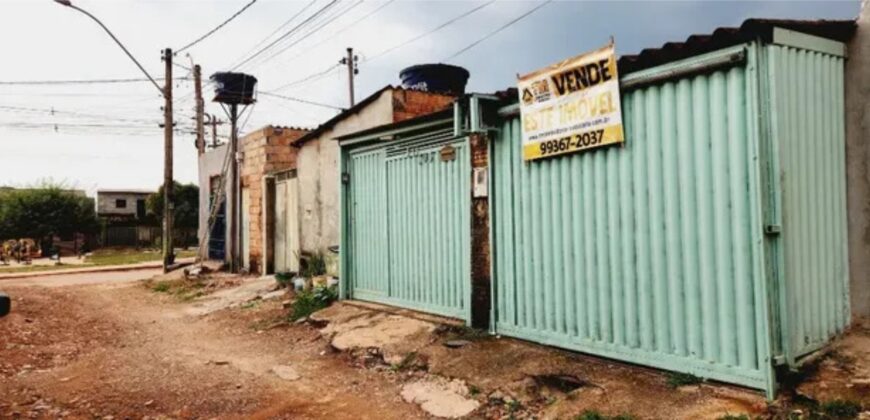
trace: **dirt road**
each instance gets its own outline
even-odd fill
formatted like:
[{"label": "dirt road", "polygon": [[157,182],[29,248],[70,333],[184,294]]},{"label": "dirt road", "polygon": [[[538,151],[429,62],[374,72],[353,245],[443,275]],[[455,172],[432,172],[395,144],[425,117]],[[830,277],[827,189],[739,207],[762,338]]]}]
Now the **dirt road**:
[{"label": "dirt road", "polygon": [[[416,406],[401,401],[398,385],[377,373],[356,369],[332,353],[313,328],[261,329],[272,320],[261,317],[281,314],[239,310],[200,317],[185,314],[190,305],[153,292],[132,280],[149,276],[149,271],[79,276],[56,276],[38,286],[36,281],[0,283],[0,288],[13,296],[14,313],[0,322],[0,417],[43,418],[169,417],[184,418],[416,418],[424,416]],[[281,371],[287,379],[280,378],[274,371]]]},{"label": "dirt road", "polygon": [[[870,324],[856,322],[851,333],[836,342],[828,356],[821,358],[771,405],[758,392],[712,383],[672,385],[673,376],[665,372],[632,366],[444,324],[421,314],[357,303],[340,303],[318,313],[306,324],[290,324],[279,300],[250,300],[250,296],[273,284],[271,280],[240,280],[234,277],[202,298],[157,291],[158,281],[149,288],[139,280],[155,275],[154,271],[61,276],[0,282],[0,288],[13,296],[13,314],[0,320],[0,418],[173,418],[412,419],[450,411],[463,403],[471,418],[607,418],[594,416],[578,417],[580,413],[628,414],[635,419],[687,419],[758,418],[771,419],[790,418],[799,409],[810,419],[820,409],[827,418],[858,418],[858,412],[870,408]],[[852,412],[850,416],[831,417],[831,413]]]}]

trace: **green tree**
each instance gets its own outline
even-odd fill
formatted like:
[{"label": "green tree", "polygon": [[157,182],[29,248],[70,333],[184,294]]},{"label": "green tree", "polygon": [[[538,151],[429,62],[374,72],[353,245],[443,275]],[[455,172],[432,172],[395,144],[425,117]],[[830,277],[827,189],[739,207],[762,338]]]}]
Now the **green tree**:
[{"label": "green tree", "polygon": [[85,196],[74,192],[59,184],[45,182],[32,188],[3,190],[0,194],[0,239],[19,238],[34,238],[44,250],[52,245],[53,236],[67,236],[77,233],[91,234],[98,231],[99,223],[95,212],[93,200]]},{"label": "green tree", "polygon": [[[197,185],[193,184],[181,184],[175,181],[174,186],[173,212],[174,240],[174,244],[186,246],[195,244],[196,238],[196,231],[198,227],[199,219],[199,189]],[[162,185],[157,192],[148,197],[146,204],[149,216],[153,218],[162,224],[163,214],[164,190]]]}]

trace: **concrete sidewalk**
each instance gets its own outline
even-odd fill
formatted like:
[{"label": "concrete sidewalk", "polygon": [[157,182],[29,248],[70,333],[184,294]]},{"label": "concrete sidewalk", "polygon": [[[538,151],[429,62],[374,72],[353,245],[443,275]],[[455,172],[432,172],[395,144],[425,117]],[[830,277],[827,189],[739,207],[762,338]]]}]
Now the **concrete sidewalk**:
[{"label": "concrete sidewalk", "polygon": [[[113,272],[117,272],[148,269],[158,268],[162,268],[162,260],[131,264],[121,265],[98,266],[64,269],[40,271],[11,273],[3,273],[0,270],[0,281],[14,279],[62,275],[88,273]],[[177,259],[173,267],[177,268],[194,263],[195,257]]]}]

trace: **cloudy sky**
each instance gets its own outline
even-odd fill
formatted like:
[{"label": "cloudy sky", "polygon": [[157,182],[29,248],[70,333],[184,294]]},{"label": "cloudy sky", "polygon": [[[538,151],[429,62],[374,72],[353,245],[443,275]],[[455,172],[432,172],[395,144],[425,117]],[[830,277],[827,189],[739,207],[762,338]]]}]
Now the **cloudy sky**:
[{"label": "cloudy sky", "polygon": [[[356,98],[362,98],[385,85],[398,83],[398,72],[406,66],[426,62],[447,62],[463,66],[471,72],[469,90],[487,92],[514,85],[517,75],[603,45],[613,36],[620,54],[628,54],[724,26],[737,26],[748,17],[851,19],[859,12],[859,1],[690,2],[638,1],[553,1],[458,56],[454,54],[542,3],[529,1],[291,0],[258,0],[234,20],[208,38],[176,57],[175,120],[181,130],[189,130],[193,113],[193,87],[186,67],[200,63],[205,75],[232,68],[308,19],[307,23],[236,69],[256,75],[261,91],[338,107],[347,105],[347,74],[336,65],[348,46],[355,49],[360,58]],[[104,83],[18,84],[28,82],[141,78],[141,72],[97,25],[80,13],[47,0],[0,0],[0,147],[0,185],[27,185],[48,178],[91,191],[101,188],[156,188],[162,181],[162,99],[151,83]],[[71,0],[103,21],[155,77],[162,77],[161,49],[182,47],[218,25],[252,0]],[[312,127],[337,113],[333,109],[261,94],[242,132],[268,124]],[[180,182],[196,182],[196,156],[192,133],[176,134],[175,175]],[[208,102],[205,111],[222,116],[221,108]],[[430,31],[462,15],[466,15],[436,31]]]}]

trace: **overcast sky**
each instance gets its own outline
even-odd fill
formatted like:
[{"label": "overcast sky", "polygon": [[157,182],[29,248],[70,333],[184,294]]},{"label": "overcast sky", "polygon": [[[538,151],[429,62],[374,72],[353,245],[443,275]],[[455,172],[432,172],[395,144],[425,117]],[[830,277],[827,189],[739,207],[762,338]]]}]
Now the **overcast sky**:
[{"label": "overcast sky", "polygon": [[[359,99],[386,85],[399,83],[398,72],[406,66],[427,62],[450,62],[470,70],[469,90],[487,92],[513,86],[518,75],[603,45],[613,35],[619,54],[630,54],[696,33],[709,33],[720,26],[737,26],[748,17],[851,19],[859,12],[859,1],[689,2],[555,1],[462,54],[448,60],[450,56],[541,3],[525,1],[421,1],[339,0],[310,24],[237,69],[257,76],[260,91],[274,92],[279,87],[331,69],[350,46],[361,56],[356,94]],[[0,185],[27,185],[48,177],[92,192],[99,188],[155,188],[162,182],[162,105],[159,93],[150,83],[117,84],[0,85]],[[0,82],[58,80],[122,79],[143,77],[137,68],[93,21],[73,10],[47,0],[0,0]],[[247,4],[251,0],[71,0],[102,20],[155,77],[162,77],[161,48],[179,48],[202,35]],[[229,69],[334,0],[258,0],[245,12],[204,41],[176,57],[176,63],[189,67],[192,62],[202,65],[204,76]],[[312,127],[336,114],[332,109],[261,95],[242,133],[268,124]],[[283,89],[276,93],[334,106],[347,106],[347,75],[337,67],[322,75]],[[182,133],[175,136],[175,178],[182,182],[196,182],[196,155],[192,134]],[[175,83],[175,123],[183,129],[192,126],[193,106],[192,82],[180,80]],[[407,42],[482,4],[481,9],[425,37]],[[205,111],[223,116],[220,107],[208,102]],[[266,38],[298,12],[300,16],[270,38]],[[175,67],[175,77],[189,77],[187,69]],[[386,54],[379,53],[400,45]]]}]

